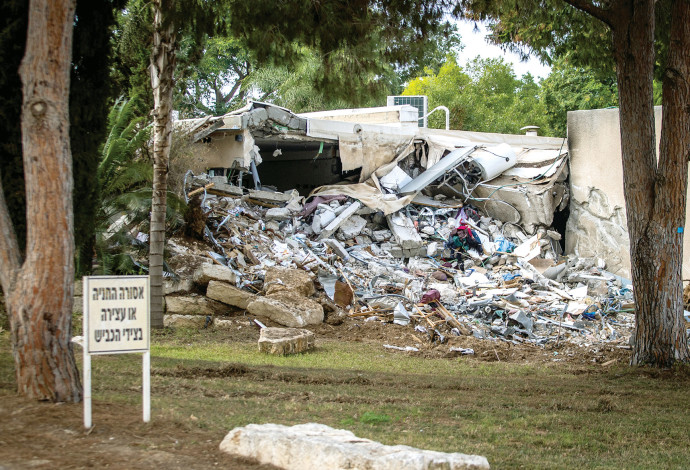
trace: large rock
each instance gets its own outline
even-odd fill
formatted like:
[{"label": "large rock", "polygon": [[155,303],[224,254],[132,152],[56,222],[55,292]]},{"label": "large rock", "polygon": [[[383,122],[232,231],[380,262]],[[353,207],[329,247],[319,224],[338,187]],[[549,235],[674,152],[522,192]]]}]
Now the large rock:
[{"label": "large rock", "polygon": [[323,307],[318,303],[311,299],[303,297],[296,292],[288,291],[283,291],[262,297],[257,297],[247,306],[247,310],[254,315],[266,317],[277,323],[288,327],[297,328],[322,323],[324,319],[324,314]]},{"label": "large rock", "polygon": [[315,344],[315,336],[313,332],[304,329],[288,328],[262,328],[258,342],[259,350],[268,354],[281,355],[294,354],[304,352],[314,348]]},{"label": "large rock", "polygon": [[206,295],[209,298],[226,304],[244,309],[247,309],[248,305],[258,297],[256,295],[238,288],[230,284],[223,282],[211,280],[208,284]]},{"label": "large rock", "polygon": [[275,208],[271,208],[266,211],[265,218],[267,220],[276,220],[280,221],[287,220],[291,218],[291,213],[289,209],[285,207],[279,207]]},{"label": "large rock", "polygon": [[208,285],[211,280],[220,281],[232,284],[236,284],[237,275],[228,267],[215,264],[206,264],[199,267],[195,272],[193,278],[196,284],[204,286]]},{"label": "large rock", "polygon": [[194,288],[192,280],[188,279],[181,279],[176,280],[166,279],[163,282],[164,295],[179,294],[183,294],[190,293]]},{"label": "large rock", "polygon": [[196,294],[177,296],[165,296],[166,313],[173,314],[198,315],[209,315],[230,313],[230,309],[226,305]]},{"label": "large rock", "polygon": [[194,315],[166,314],[164,317],[164,326],[172,328],[204,328],[210,323],[206,316]]},{"label": "large rock", "polygon": [[264,283],[264,289],[268,295],[283,292],[293,292],[306,297],[313,295],[315,292],[314,282],[312,277],[307,271],[292,268],[276,267],[271,267],[266,272]]},{"label": "large rock", "polygon": [[490,468],[487,459],[481,456],[423,450],[401,445],[395,446],[387,446],[372,440],[359,438],[349,431],[334,429],[322,424],[310,423],[290,427],[276,424],[251,425],[236,428],[229,432],[220,444],[221,452],[253,458],[264,464],[271,464],[286,470],[361,469],[376,470],[430,470],[486,469]]}]

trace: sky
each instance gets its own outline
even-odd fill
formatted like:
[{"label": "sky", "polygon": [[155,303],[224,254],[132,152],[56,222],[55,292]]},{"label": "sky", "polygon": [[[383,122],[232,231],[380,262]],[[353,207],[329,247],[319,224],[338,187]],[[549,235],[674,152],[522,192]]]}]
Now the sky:
[{"label": "sky", "polygon": [[516,54],[502,51],[499,47],[490,44],[486,42],[485,37],[488,33],[485,27],[480,23],[476,23],[480,30],[479,32],[474,31],[474,27],[475,23],[467,21],[458,21],[457,24],[461,36],[461,40],[465,47],[459,54],[459,64],[461,65],[474,58],[478,55],[485,58],[502,57],[507,61],[513,64],[515,74],[520,77],[529,71],[535,77],[544,78],[549,74],[550,68],[541,64],[535,57],[526,62],[521,62],[520,57]]}]

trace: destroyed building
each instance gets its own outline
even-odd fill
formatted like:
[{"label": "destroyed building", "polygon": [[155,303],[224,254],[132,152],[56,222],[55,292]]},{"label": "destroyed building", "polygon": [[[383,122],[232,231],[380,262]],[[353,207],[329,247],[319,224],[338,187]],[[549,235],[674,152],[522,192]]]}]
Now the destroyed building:
[{"label": "destroyed building", "polygon": [[[356,197],[366,206],[389,214],[397,211],[416,197],[418,202],[440,194],[452,199],[469,200],[492,217],[521,226],[530,234],[537,229],[555,227],[564,234],[569,197],[567,156],[568,147],[565,139],[523,135],[513,135],[419,128],[417,109],[410,106],[394,106],[300,114],[269,104],[254,102],[242,109],[221,117],[186,122],[205,157],[209,174],[227,177],[236,185],[257,189],[268,186],[280,192],[295,189],[304,197],[316,189],[318,194],[342,193]],[[442,158],[452,152],[456,160],[452,163]]]},{"label": "destroyed building", "polygon": [[265,331],[266,324],[296,329],[295,342],[287,346],[270,345],[266,350],[295,352],[313,346],[313,335],[297,329],[322,323],[383,322],[413,329],[414,344],[384,344],[388,348],[409,351],[444,343],[457,354],[473,354],[462,337],[540,346],[567,342],[579,346],[626,348],[634,324],[632,288],[621,263],[609,263],[607,251],[596,249],[594,241],[569,242],[568,235],[578,229],[568,214],[592,206],[591,201],[572,208],[571,195],[574,170],[580,182],[584,171],[575,167],[567,139],[419,128],[417,109],[406,105],[300,114],[270,104],[254,102],[228,115],[177,122],[194,140],[194,154],[203,157],[205,172],[188,172],[184,184],[186,196],[201,216],[196,241],[174,235],[169,241],[171,278],[166,284],[166,325],[230,327],[235,314],[248,315],[262,328],[262,341],[288,334]]}]

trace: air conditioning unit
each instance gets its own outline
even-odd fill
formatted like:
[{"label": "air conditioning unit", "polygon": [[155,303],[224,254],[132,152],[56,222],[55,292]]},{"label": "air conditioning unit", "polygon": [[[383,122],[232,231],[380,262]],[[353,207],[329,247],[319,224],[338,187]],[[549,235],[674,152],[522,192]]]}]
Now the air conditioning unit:
[{"label": "air conditioning unit", "polygon": [[422,95],[414,96],[399,96],[387,96],[387,106],[410,105],[417,108],[419,117],[418,126],[421,127],[427,127],[427,120],[426,116],[428,111],[428,101],[427,96]]}]

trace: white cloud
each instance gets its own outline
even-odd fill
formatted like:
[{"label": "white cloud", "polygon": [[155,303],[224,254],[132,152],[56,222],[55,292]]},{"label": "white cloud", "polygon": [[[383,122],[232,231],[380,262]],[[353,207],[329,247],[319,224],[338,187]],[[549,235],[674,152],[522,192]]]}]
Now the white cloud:
[{"label": "white cloud", "polygon": [[550,72],[550,67],[541,64],[536,58],[532,57],[526,62],[521,61],[519,55],[509,52],[504,52],[500,47],[487,43],[485,37],[488,33],[486,27],[480,23],[476,23],[480,31],[474,31],[475,23],[467,21],[458,21],[457,24],[461,37],[462,42],[465,46],[458,56],[460,65],[462,65],[478,56],[486,58],[502,57],[508,62],[512,63],[516,74],[519,78],[529,71],[534,77],[545,78]]}]

